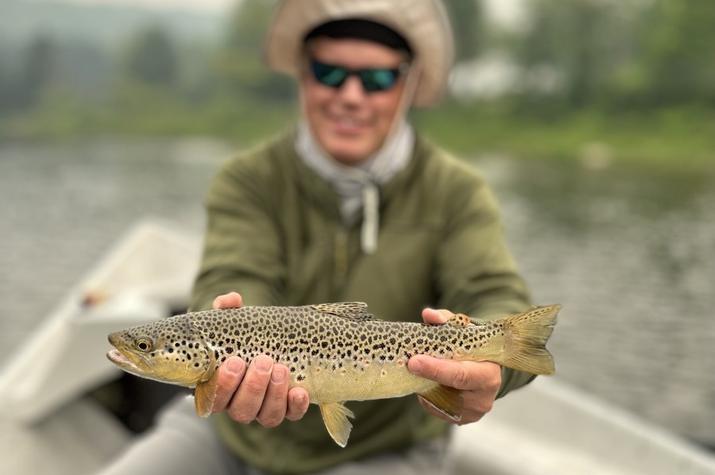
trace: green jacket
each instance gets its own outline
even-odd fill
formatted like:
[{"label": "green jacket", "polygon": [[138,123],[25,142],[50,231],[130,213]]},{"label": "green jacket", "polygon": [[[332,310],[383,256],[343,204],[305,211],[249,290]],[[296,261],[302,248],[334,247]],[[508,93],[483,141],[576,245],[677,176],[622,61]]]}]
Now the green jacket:
[{"label": "green jacket", "polygon": [[[247,305],[296,305],[340,301],[365,301],[379,319],[421,321],[421,309],[428,306],[466,313],[474,318],[488,318],[522,310],[528,306],[527,291],[505,246],[495,198],[474,168],[455,159],[418,137],[411,163],[381,189],[379,247],[372,256],[361,253],[359,241],[360,222],[348,228],[341,221],[338,197],[329,184],[313,172],[297,156],[293,146],[294,134],[289,134],[226,163],[214,181],[207,198],[208,218],[203,260],[193,293],[192,310],[208,309],[216,295],[235,290],[241,293]],[[248,425],[237,424],[224,415],[214,416],[216,427],[227,445],[244,461],[265,471],[279,473],[306,473],[379,452],[403,450],[420,441],[446,434],[449,425],[423,411],[415,397],[348,403],[356,416],[348,447],[341,449],[330,438],[314,405],[300,422],[285,422],[275,429],[266,429],[255,423]],[[533,376],[504,368],[501,395],[528,382]]]}]

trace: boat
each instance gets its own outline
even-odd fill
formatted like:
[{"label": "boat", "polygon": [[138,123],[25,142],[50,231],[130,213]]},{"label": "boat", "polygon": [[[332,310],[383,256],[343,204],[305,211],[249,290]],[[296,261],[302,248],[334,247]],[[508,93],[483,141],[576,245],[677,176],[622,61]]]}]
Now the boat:
[{"label": "boat", "polygon": [[[131,228],[66,296],[22,350],[0,370],[0,474],[77,475],[94,473],[129,445],[137,432],[96,397],[96,390],[123,378],[135,378],[119,371],[103,356],[108,348],[106,337],[109,331],[162,318],[185,309],[200,256],[200,238],[159,220],[147,218]],[[715,474],[715,456],[678,436],[572,386],[557,377],[542,377],[496,402],[493,410],[478,423],[457,427],[449,447],[457,474],[522,475],[550,474]],[[149,417],[176,392],[171,391],[154,398]],[[167,385],[149,382],[152,394]]]}]

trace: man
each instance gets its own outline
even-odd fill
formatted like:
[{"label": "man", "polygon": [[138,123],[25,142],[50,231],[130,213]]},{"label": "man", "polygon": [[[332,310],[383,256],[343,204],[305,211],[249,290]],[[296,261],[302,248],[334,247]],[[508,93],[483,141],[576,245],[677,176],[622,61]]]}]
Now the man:
[{"label": "man", "polygon": [[[203,260],[192,298],[192,310],[248,305],[298,305],[337,301],[366,301],[372,313],[387,320],[418,320],[441,325],[456,311],[478,318],[492,318],[527,308],[527,292],[505,247],[493,196],[478,174],[418,136],[405,119],[409,106],[434,104],[445,88],[452,57],[452,37],[441,2],[426,0],[315,0],[280,2],[267,38],[268,65],[297,78],[302,115],[295,130],[226,164],[213,183],[207,200],[208,223]],[[309,408],[307,392],[299,388],[290,389],[289,370],[262,354],[248,363],[233,356],[221,366],[211,431],[171,408],[157,431],[119,462],[112,473],[135,471],[138,457],[153,458],[152,473],[192,473],[191,463],[200,463],[203,473],[229,473],[233,470],[272,473],[364,473],[371,472],[419,473],[442,468],[449,424],[441,413],[415,397],[349,404],[357,416],[348,447],[339,449],[330,439],[314,406]],[[494,363],[455,362],[418,355],[409,360],[409,371],[462,391],[464,407],[460,423],[475,422],[490,410],[496,397],[528,382],[533,376],[501,368]],[[197,451],[177,434],[204,433],[195,443],[214,448]],[[184,432],[161,430],[184,423]]]}]

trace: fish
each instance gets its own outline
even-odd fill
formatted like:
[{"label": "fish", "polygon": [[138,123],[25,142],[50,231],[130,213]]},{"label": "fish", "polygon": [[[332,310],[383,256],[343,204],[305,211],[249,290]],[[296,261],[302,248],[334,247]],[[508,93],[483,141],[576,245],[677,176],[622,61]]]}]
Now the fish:
[{"label": "fish", "polygon": [[109,360],[124,371],[143,378],[194,388],[195,407],[198,416],[207,417],[211,414],[216,392],[218,366],[230,356],[239,356],[248,363],[263,353],[290,369],[290,387],[302,387],[308,392],[310,403],[318,405],[326,428],[332,439],[342,448],[347,445],[354,415],[345,405],[345,401],[359,401],[406,396],[415,393],[452,420],[459,421],[462,408],[462,397],[460,391],[412,374],[407,368],[409,357],[419,354],[460,361],[491,361],[513,369],[541,375],[555,373],[554,359],[545,346],[553,330],[560,305],[535,307],[525,312],[485,321],[475,320],[458,313],[442,325],[381,320],[371,314],[364,302],[340,302],[298,306],[249,306],[186,313],[109,334],[108,339],[113,348],[106,354]]}]

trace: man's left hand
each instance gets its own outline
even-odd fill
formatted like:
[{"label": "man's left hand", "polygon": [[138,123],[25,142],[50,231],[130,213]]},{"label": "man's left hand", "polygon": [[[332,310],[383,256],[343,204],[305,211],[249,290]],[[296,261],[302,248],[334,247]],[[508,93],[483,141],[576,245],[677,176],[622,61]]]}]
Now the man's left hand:
[{"label": "man's left hand", "polygon": [[[443,385],[460,390],[463,398],[463,407],[461,418],[457,423],[461,425],[477,421],[490,411],[492,407],[501,384],[501,368],[497,363],[487,362],[457,361],[436,358],[425,355],[415,355],[408,361],[408,369],[414,374],[437,382]],[[425,323],[436,325],[443,324],[455,315],[451,311],[445,310],[428,309],[423,309],[422,316]],[[419,397],[421,405],[430,413],[444,420],[454,423],[450,418],[434,409],[428,402]]]}]

